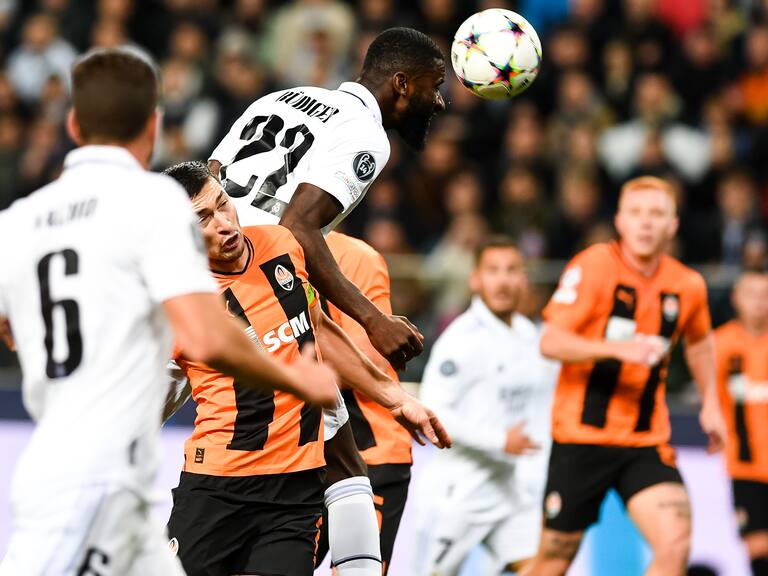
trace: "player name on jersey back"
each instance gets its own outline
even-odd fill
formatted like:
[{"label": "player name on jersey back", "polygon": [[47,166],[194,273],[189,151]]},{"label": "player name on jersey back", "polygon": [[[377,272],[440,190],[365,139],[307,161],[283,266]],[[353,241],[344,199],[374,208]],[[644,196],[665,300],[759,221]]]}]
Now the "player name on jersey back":
[{"label": "player name on jersey back", "polygon": [[277,98],[277,102],[284,102],[299,111],[304,112],[309,118],[316,118],[325,124],[335,115],[341,110],[339,108],[324,104],[316,99],[305,94],[301,89],[297,91],[289,91]]}]

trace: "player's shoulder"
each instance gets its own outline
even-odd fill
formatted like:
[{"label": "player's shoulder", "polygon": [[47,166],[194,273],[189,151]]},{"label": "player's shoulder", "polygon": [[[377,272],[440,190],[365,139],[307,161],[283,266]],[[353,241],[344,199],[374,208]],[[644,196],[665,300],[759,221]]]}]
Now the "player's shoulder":
[{"label": "player's shoulder", "polygon": [[250,240],[254,250],[257,259],[271,258],[278,254],[291,253],[299,251],[303,258],[303,252],[300,245],[290,230],[282,225],[276,224],[261,224],[263,225],[247,226],[242,229],[243,235]]},{"label": "player's shoulder", "polygon": [[701,292],[702,291],[706,292],[706,281],[702,274],[673,257],[668,255],[663,255],[663,262],[665,277],[678,285],[682,285],[683,289]]},{"label": "player's shoulder", "polygon": [[726,342],[740,336],[742,332],[742,328],[740,323],[735,319],[725,323],[714,330],[713,333],[718,342]]},{"label": "player's shoulder", "polygon": [[466,344],[465,348],[468,348],[472,340],[470,334],[483,330],[483,325],[482,321],[470,308],[455,318],[445,329],[438,338],[435,345],[441,344],[444,345],[451,345],[457,342],[463,342]]},{"label": "player's shoulder", "polygon": [[328,245],[335,257],[343,256],[352,256],[361,259],[379,259],[381,256],[379,252],[363,240],[339,232],[331,231],[326,238]]},{"label": "player's shoulder", "polygon": [[522,339],[533,342],[539,339],[539,330],[534,322],[522,314],[516,313],[513,318],[513,329]]},{"label": "player's shoulder", "polygon": [[613,244],[609,242],[601,242],[592,245],[584,249],[575,255],[570,262],[570,265],[576,265],[594,267],[601,267],[616,260],[615,248]]}]

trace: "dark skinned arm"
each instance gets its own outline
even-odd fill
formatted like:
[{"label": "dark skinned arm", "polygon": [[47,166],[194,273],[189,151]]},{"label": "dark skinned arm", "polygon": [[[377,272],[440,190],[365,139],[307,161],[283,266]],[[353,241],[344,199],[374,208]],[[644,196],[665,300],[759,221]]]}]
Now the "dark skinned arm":
[{"label": "dark skinned arm", "polygon": [[299,185],[282,217],[280,224],[288,228],[302,247],[304,251],[310,281],[325,298],[364,327],[373,346],[398,370],[403,370],[407,361],[423,352],[423,336],[405,317],[385,315],[361,293],[358,288],[342,274],[325,241],[322,231],[341,211],[341,206],[335,198],[318,187],[304,183]]}]

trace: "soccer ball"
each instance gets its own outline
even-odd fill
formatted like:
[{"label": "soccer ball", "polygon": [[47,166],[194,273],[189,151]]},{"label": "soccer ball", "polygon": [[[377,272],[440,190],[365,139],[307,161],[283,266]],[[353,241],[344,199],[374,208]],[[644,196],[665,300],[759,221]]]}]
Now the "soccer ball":
[{"label": "soccer ball", "polygon": [[476,94],[487,99],[500,100],[514,97],[528,88],[535,79],[540,69],[542,54],[541,42],[535,30],[525,18],[510,10],[494,8],[475,13],[460,26],[455,35],[451,50],[451,59],[455,73],[465,86]]}]

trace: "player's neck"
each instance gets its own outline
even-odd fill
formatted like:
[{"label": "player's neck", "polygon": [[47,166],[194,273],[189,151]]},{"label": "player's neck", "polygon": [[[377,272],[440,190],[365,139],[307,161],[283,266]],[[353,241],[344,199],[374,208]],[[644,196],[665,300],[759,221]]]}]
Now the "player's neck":
[{"label": "player's neck", "polygon": [[355,80],[355,82],[365,87],[373,95],[377,102],[382,116],[382,124],[385,129],[392,129],[391,114],[392,103],[388,100],[382,83],[368,77],[363,77],[361,76]]},{"label": "player's neck", "polygon": [[619,241],[618,245],[622,256],[627,263],[641,275],[645,277],[650,277],[654,275],[658,269],[661,261],[661,254],[657,254],[647,257],[641,257],[633,253],[625,246],[623,242]]},{"label": "player's neck", "polygon": [[209,267],[212,271],[227,274],[236,274],[244,272],[250,258],[250,246],[243,237],[243,242],[245,242],[245,248],[240,256],[235,260],[228,261],[209,259]]},{"label": "player's neck", "polygon": [[751,336],[755,338],[760,338],[764,336],[768,333],[768,324],[761,320],[753,320],[741,319],[741,323],[747,333]]},{"label": "player's neck", "polygon": [[96,140],[90,140],[86,142],[82,142],[81,146],[95,145],[98,146],[112,146],[122,148],[129,152],[139,163],[145,170],[149,168],[152,152],[152,145],[150,145],[141,138],[138,138],[128,143]]}]

